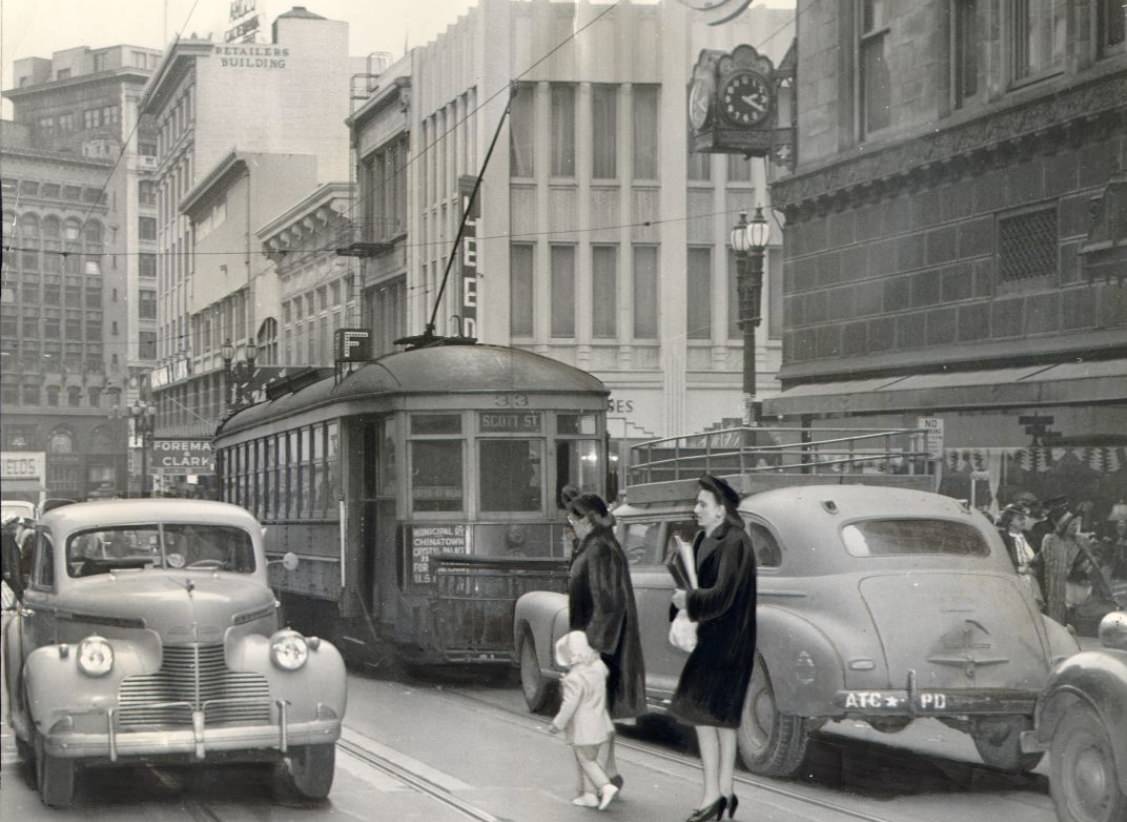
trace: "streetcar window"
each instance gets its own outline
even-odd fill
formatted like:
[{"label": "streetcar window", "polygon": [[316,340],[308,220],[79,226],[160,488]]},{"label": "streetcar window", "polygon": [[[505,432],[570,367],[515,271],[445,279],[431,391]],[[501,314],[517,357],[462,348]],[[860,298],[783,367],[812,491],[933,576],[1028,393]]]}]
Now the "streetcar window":
[{"label": "streetcar window", "polygon": [[313,472],[313,432],[316,428],[303,427],[300,433],[302,456],[304,463],[302,475],[301,494],[299,501],[298,516],[302,518],[311,517],[315,502],[315,492]]},{"label": "streetcar window", "polygon": [[343,486],[340,474],[339,453],[339,425],[336,421],[327,423],[326,430],[327,441],[326,460],[326,516],[334,520],[339,517],[337,508],[336,499],[342,495]]},{"label": "streetcar window", "polygon": [[461,414],[412,414],[411,419],[411,435],[430,435],[457,434],[461,433]]},{"label": "streetcar window", "polygon": [[459,511],[463,510],[462,453],[462,440],[423,440],[411,442],[412,498],[413,510],[417,512],[440,511]]},{"label": "streetcar window", "polygon": [[275,475],[276,463],[275,438],[269,435],[265,440],[265,472],[263,514],[263,519],[269,519],[276,515],[275,501],[276,487],[276,479]]},{"label": "streetcar window", "polygon": [[325,430],[323,425],[318,424],[312,427],[312,437],[313,445],[312,449],[311,468],[312,486],[310,504],[310,516],[314,518],[323,518],[327,500],[326,474],[324,460],[324,442]]},{"label": "streetcar window", "polygon": [[557,430],[560,435],[593,435],[597,433],[595,414],[562,414],[557,415]]},{"label": "streetcar window", "polygon": [[396,436],[397,418],[389,417],[383,421],[382,440],[379,445],[378,484],[381,496],[395,496],[397,479],[396,458]]},{"label": "streetcar window", "polygon": [[600,456],[601,452],[600,441],[593,439],[578,439],[562,440],[556,442],[557,459],[556,470],[557,489],[570,484],[583,491],[601,493],[603,486],[603,470]]},{"label": "streetcar window", "polygon": [[481,510],[489,512],[525,512],[542,510],[542,490],[543,482],[542,459],[542,441],[530,439],[479,440],[480,453],[479,464],[481,496],[480,500]]},{"label": "streetcar window", "polygon": [[301,472],[301,448],[300,431],[293,430],[288,433],[289,445],[287,458],[289,467],[289,480],[286,498],[286,516],[291,519],[298,518],[300,514]]}]

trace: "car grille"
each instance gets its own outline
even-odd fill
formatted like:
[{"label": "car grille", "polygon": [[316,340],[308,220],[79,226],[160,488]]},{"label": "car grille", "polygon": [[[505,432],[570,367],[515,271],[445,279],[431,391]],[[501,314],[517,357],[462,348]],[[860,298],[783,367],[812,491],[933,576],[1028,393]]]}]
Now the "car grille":
[{"label": "car grille", "polygon": [[[251,672],[233,672],[226,667],[223,644],[164,646],[161,670],[155,673],[128,676],[121,683],[118,694],[118,727],[135,728],[142,726],[192,726],[192,710],[205,710],[205,725],[265,723],[270,722],[269,685],[264,675]],[[171,702],[188,703],[174,706],[160,705]]]}]

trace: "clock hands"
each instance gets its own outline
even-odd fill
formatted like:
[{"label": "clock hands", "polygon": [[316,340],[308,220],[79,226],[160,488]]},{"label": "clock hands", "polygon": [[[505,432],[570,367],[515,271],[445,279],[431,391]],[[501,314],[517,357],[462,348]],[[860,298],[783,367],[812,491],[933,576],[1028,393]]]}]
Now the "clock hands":
[{"label": "clock hands", "polygon": [[749,95],[743,95],[740,99],[745,103],[755,109],[756,111],[761,112],[765,110],[766,104],[761,93]]}]

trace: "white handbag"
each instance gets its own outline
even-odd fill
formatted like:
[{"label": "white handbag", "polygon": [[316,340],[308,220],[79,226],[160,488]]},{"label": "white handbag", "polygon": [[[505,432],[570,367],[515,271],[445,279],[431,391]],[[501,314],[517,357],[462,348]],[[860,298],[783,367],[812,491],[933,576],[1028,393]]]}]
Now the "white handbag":
[{"label": "white handbag", "polygon": [[[683,651],[690,653],[694,650],[697,644],[697,623],[690,618],[686,609],[679,609],[670,626],[668,638],[671,645]],[[676,550],[680,556],[682,565],[688,577],[689,590],[694,590],[698,584],[695,565],[695,559],[692,546],[689,542],[677,538],[676,543]]]},{"label": "white handbag", "polygon": [[670,626],[668,637],[670,644],[683,651],[690,653],[694,650],[697,644],[697,623],[690,619],[685,610],[679,610]]}]

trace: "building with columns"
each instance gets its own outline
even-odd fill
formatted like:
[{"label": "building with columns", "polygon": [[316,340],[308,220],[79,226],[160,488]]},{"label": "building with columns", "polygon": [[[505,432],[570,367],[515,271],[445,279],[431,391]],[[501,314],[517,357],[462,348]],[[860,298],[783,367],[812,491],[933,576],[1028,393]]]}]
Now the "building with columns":
[{"label": "building with columns", "polygon": [[209,439],[227,404],[224,343],[230,341],[236,362],[261,345],[260,365],[276,363],[280,307],[277,275],[257,232],[325,182],[349,179],[350,159],[347,128],[352,78],[365,72],[366,62],[348,57],[348,23],[326,19],[298,5],[278,15],[266,29],[250,31],[238,41],[222,42],[198,38],[178,40],[169,50],[146,89],[141,105],[157,126],[158,244],[160,248],[158,366],[153,373],[158,436]]},{"label": "building with columns", "polygon": [[[365,317],[383,350],[400,334],[421,333],[433,312],[439,335],[471,330],[483,342],[521,346],[591,371],[611,387],[611,436],[635,439],[699,431],[724,419],[741,418],[741,333],[736,322],[735,269],[726,244],[741,211],[766,203],[765,169],[759,160],[689,153],[686,88],[698,51],[750,43],[780,61],[792,39],[792,12],[755,7],[728,26],[709,27],[681,4],[605,4],[483,0],[436,38],[386,69],[368,99],[350,118],[360,191],[355,253],[363,255],[362,284]],[[462,213],[464,192],[479,170],[505,111],[513,78],[517,89],[481,186],[474,248],[479,275],[466,290],[458,276],[447,284],[437,311],[434,303]],[[757,351],[764,395],[771,391],[780,356],[780,234],[776,227],[767,258],[768,298]]]}]

